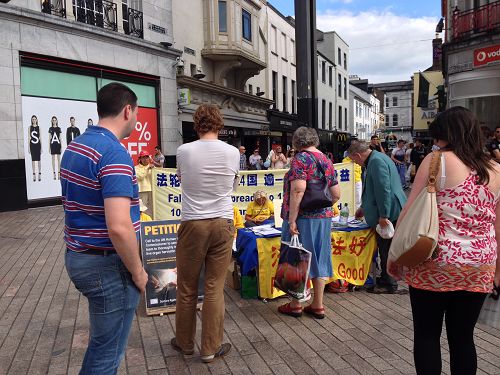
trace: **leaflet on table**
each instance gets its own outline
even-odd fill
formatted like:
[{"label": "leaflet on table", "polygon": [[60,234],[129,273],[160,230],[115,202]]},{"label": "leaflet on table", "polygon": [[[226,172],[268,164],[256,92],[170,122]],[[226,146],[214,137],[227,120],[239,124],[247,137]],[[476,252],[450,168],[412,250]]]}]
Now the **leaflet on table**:
[{"label": "leaflet on table", "polygon": [[254,233],[254,234],[264,236],[281,235],[281,231],[276,229],[271,225],[264,225],[260,226],[257,226],[250,228]]},{"label": "leaflet on table", "polygon": [[350,216],[348,219],[348,225],[347,227],[343,224],[340,223],[340,216],[339,216],[332,218],[332,228],[338,229],[345,228],[361,229],[365,229],[369,227],[368,226],[364,220],[360,220],[355,218],[354,216]]}]

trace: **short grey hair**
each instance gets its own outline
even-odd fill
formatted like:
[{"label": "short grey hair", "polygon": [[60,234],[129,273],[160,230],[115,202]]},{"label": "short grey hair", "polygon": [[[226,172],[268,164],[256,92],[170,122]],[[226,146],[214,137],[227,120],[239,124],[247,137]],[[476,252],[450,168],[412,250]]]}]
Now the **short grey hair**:
[{"label": "short grey hair", "polygon": [[316,147],[320,145],[319,137],[315,129],[313,128],[302,126],[297,129],[293,134],[292,143],[293,147],[298,151],[312,146]]},{"label": "short grey hair", "polygon": [[357,153],[361,154],[369,150],[370,146],[368,142],[353,140],[351,143],[350,147],[348,148],[347,153],[348,155],[352,155]]}]

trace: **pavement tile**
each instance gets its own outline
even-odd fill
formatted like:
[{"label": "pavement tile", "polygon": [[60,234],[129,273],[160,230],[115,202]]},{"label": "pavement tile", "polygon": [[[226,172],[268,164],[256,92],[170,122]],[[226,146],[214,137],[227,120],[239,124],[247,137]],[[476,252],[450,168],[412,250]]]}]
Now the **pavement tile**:
[{"label": "pavement tile", "polygon": [[146,358],[147,363],[147,366],[148,370],[152,370],[166,368],[165,360],[164,360],[163,356],[159,355],[161,356],[149,357]]},{"label": "pavement tile", "polygon": [[[228,374],[342,374],[382,374],[386,375],[415,374],[413,359],[413,329],[410,304],[408,295],[375,295],[362,292],[325,295],[326,317],[321,321],[305,316],[298,319],[278,314],[277,307],[286,302],[286,298],[265,301],[241,299],[238,291],[226,288],[226,308],[224,340],[233,344],[233,349],[226,357],[204,365],[200,360],[199,351],[201,336],[201,312],[197,312],[197,324],[194,356],[184,356],[171,348],[170,339],[175,336],[175,314],[160,316],[146,316],[142,299],[132,325],[126,355],[118,371],[118,375],[201,374],[223,375]],[[73,286],[64,268],[63,215],[61,206],[0,213],[0,344],[0,375],[15,375],[78,374],[88,341],[88,302]],[[478,357],[478,375],[500,375],[500,359],[497,351],[500,346],[500,331],[478,324],[475,335]],[[441,341],[444,374],[449,374],[449,355],[445,329]]]}]

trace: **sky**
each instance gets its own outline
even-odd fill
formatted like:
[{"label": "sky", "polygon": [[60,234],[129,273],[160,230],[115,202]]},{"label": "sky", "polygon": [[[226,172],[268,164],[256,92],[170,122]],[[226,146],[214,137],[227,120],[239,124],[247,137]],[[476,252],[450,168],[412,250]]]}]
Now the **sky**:
[{"label": "sky", "polygon": [[[350,54],[349,75],[356,75],[373,83],[408,80],[412,77],[414,72],[426,69],[432,65],[432,40],[435,36],[435,29],[440,17],[441,0],[316,0],[316,25],[319,30],[326,31],[336,31],[349,46]],[[270,0],[269,2],[285,16],[294,15],[294,0]]]}]

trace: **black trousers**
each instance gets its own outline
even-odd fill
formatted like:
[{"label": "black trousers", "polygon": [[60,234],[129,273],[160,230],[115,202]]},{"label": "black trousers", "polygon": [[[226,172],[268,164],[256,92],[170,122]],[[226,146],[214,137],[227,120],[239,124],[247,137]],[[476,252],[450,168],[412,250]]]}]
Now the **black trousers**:
[{"label": "black trousers", "polygon": [[483,293],[463,291],[439,292],[429,291],[410,287],[410,296],[412,309],[414,330],[414,358],[417,375],[440,375],[442,368],[440,339],[444,317],[450,354],[450,369],[452,375],[475,375],[477,368],[477,358],[473,335],[474,329],[483,304],[487,294]]},{"label": "black trousers", "polygon": [[387,263],[388,259],[389,251],[392,241],[392,239],[385,239],[381,237],[377,232],[376,234],[376,239],[380,258],[381,274],[380,278],[376,279],[376,284],[379,286],[391,289],[395,291],[398,287],[397,281],[390,276],[387,272]]}]

